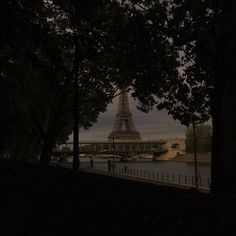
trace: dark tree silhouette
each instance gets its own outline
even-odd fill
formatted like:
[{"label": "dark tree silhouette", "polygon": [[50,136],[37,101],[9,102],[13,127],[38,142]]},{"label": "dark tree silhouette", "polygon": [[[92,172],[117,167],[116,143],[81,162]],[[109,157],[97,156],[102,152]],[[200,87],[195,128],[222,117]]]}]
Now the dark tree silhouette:
[{"label": "dark tree silhouette", "polygon": [[213,131],[212,164],[212,178],[211,192],[226,192],[231,193],[236,191],[236,177],[235,172],[236,166],[234,138],[235,128],[234,122],[233,104],[235,104],[234,87],[235,62],[233,58],[236,52],[235,39],[236,34],[235,17],[236,5],[234,1],[226,1],[222,0],[216,1],[195,1],[194,4],[190,1],[174,1],[175,5],[174,10],[175,17],[177,23],[174,27],[179,33],[178,45],[186,45],[190,48],[189,55],[194,55],[196,67],[201,68],[202,72],[209,78],[204,80],[207,86],[213,77],[215,90],[210,103],[212,109]]},{"label": "dark tree silhouette", "polygon": [[[211,148],[212,132],[212,127],[209,125],[205,124],[201,124],[196,126],[196,134],[197,140],[196,138],[197,146],[197,152],[200,153],[204,153],[211,152]],[[186,129],[186,141],[185,139],[186,147],[186,152],[190,153],[194,153],[193,131],[193,129],[194,128],[190,127]]]},{"label": "dark tree silhouette", "polygon": [[[49,163],[53,146],[57,141],[64,140],[72,130],[72,120],[73,116],[72,111],[73,95],[72,95],[74,63],[74,47],[75,43],[72,25],[66,13],[50,2],[38,1],[31,3],[27,1],[17,1],[13,2],[5,1],[1,1],[1,19],[2,33],[0,38],[1,42],[1,54],[0,58],[1,64],[1,82],[7,84],[6,93],[8,95],[1,94],[3,100],[7,98],[6,104],[2,101],[3,109],[9,109],[6,107],[11,101],[12,117],[17,114],[18,119],[12,122],[8,121],[9,127],[15,127],[21,131],[23,136],[27,137],[25,146],[32,147],[31,142],[34,142],[36,147],[34,151],[37,156],[40,152],[40,163]],[[93,36],[90,35],[91,24],[87,26],[84,22],[81,32],[85,32],[87,37],[81,47],[83,47],[83,57],[81,58],[79,70],[79,96],[80,106],[78,112],[80,115],[79,126],[86,128],[90,126],[96,120],[99,113],[105,111],[107,104],[116,90],[111,83],[111,77],[107,72],[107,68],[102,56],[102,52],[98,52],[103,39],[100,38],[100,34],[96,33],[97,27]],[[24,138],[11,139],[14,146],[20,146]],[[21,152],[26,155],[25,150]],[[91,18],[91,22],[96,19]],[[100,102],[90,102],[95,100]],[[16,153],[19,153],[16,148]]]},{"label": "dark tree silhouette", "polygon": [[[234,103],[235,105],[235,81],[234,77],[236,68],[234,57],[236,50],[235,42],[236,32],[235,16],[236,8],[236,3],[232,1],[217,0],[217,1],[208,0],[202,1],[179,0],[167,1],[139,1],[124,1],[129,9],[133,9],[132,18],[136,18],[136,15],[142,16],[143,25],[150,28],[149,33],[152,29],[157,29],[160,34],[158,40],[159,44],[166,39],[165,44],[169,50],[165,50],[160,46],[155,49],[149,50],[146,45],[152,45],[158,33],[143,44],[152,59],[144,68],[148,68],[147,76],[135,81],[134,85],[136,90],[133,96],[137,96],[141,102],[141,108],[149,110],[157,104],[158,108],[167,108],[172,116],[186,122],[189,118],[189,112],[186,113],[179,102],[183,101],[184,106],[191,107],[198,110],[201,114],[211,114],[213,122],[212,178],[211,192],[226,192],[231,193],[236,191],[236,185],[235,132]],[[166,77],[161,84],[161,77],[156,74],[151,74],[152,68],[161,68]],[[181,68],[183,72],[185,80],[179,79],[179,73],[173,74],[174,68]],[[191,90],[191,95],[194,100],[194,106],[187,106],[191,100],[186,94],[186,90]],[[163,59],[161,63],[158,63],[158,57],[152,52],[158,52]],[[172,55],[172,63],[166,60]],[[164,68],[159,65],[167,65]],[[201,119],[206,119],[205,115]],[[180,63],[174,63],[176,61]]]},{"label": "dark tree silhouette", "polygon": [[[145,1],[139,0],[121,1],[121,7],[118,1],[78,1],[72,0],[38,1],[26,1],[0,1],[0,24],[2,32],[0,36],[0,59],[1,83],[5,88],[0,100],[1,108],[4,113],[1,121],[22,138],[15,138],[6,132],[2,132],[1,137],[5,135],[12,141],[11,146],[4,144],[10,150],[16,149],[15,153],[26,152],[17,150],[24,143],[34,142],[36,154],[41,153],[41,163],[49,163],[51,150],[55,142],[65,138],[72,128],[72,97],[73,79],[78,82],[79,118],[79,127],[89,127],[96,119],[99,113],[105,111],[107,104],[116,90],[116,86],[132,86],[134,90],[133,96],[140,100],[140,109],[147,111],[156,106],[160,109],[166,108],[173,117],[180,120],[185,124],[197,117],[202,121],[213,115],[212,183],[211,190],[215,192],[236,192],[235,126],[234,105],[236,101],[234,88],[236,83],[234,77],[236,68],[234,58],[236,51],[235,41],[236,35],[236,26],[235,22],[236,4],[233,0],[199,0]],[[18,118],[13,124],[12,120],[16,114]],[[215,87],[213,95],[211,90]],[[79,56],[75,57],[77,51]]]}]

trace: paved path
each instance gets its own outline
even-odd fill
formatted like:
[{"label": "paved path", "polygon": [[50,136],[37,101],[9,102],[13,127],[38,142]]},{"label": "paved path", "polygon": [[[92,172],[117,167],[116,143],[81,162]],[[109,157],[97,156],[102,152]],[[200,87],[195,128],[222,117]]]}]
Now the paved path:
[{"label": "paved path", "polygon": [[[115,177],[118,178],[132,180],[132,181],[148,183],[154,184],[162,186],[166,186],[183,189],[191,189],[194,187],[190,185],[180,184],[169,182],[160,181],[148,178],[143,177],[139,177],[127,174],[115,172],[115,173],[111,171],[112,172],[98,170],[94,169],[86,168],[81,168],[79,169],[85,172],[102,175]],[[199,191],[210,193],[209,188],[201,187],[200,186]]]}]

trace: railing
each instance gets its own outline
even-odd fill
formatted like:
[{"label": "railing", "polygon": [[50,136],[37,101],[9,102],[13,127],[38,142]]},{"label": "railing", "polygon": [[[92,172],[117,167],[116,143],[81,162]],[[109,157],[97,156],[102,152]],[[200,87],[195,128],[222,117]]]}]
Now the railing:
[{"label": "railing", "polygon": [[[170,184],[171,183],[172,184],[190,187],[195,187],[195,177],[193,176],[184,175],[172,173],[164,172],[153,171],[143,170],[139,170],[122,167],[122,168],[118,167],[118,168],[111,169],[113,168],[106,169],[108,168],[100,169],[94,169],[97,171],[109,173],[116,175],[120,175],[130,177],[134,177],[137,179],[142,179]],[[210,178],[198,177],[198,187],[201,189],[209,189],[210,187]]]},{"label": "railing", "polygon": [[[190,176],[172,173],[164,172],[159,172],[143,170],[126,169],[122,168],[116,168],[114,172],[117,173],[126,175],[131,176],[153,180],[158,181],[169,183],[171,183],[188,186],[195,186],[195,178],[194,176]],[[198,184],[200,188],[210,188],[210,178],[208,178],[198,177]]]}]

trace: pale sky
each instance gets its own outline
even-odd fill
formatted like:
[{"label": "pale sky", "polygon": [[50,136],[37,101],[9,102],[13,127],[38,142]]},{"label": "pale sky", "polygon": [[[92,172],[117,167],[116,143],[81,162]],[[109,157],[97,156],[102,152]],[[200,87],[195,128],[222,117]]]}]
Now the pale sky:
[{"label": "pale sky", "polygon": [[[159,111],[156,109],[146,114],[138,110],[136,107],[137,102],[133,98],[129,97],[130,110],[133,116],[133,119],[137,130],[140,132],[142,140],[156,140],[170,138],[185,138],[185,127],[180,124],[180,122],[173,120],[171,116],[168,115],[166,111]],[[108,105],[106,112],[100,115],[97,122],[88,130],[80,130],[80,141],[107,141],[107,137],[112,130],[115,120],[115,116],[117,112],[118,106],[118,97],[114,99],[113,104]]]}]

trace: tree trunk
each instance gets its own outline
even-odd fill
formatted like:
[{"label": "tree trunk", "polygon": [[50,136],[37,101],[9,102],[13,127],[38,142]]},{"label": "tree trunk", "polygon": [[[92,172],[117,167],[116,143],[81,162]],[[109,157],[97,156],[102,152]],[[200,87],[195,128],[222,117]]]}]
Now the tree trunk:
[{"label": "tree trunk", "polygon": [[233,1],[228,1],[225,6],[224,13],[222,16],[222,20],[220,28],[220,34],[217,50],[218,49],[215,66],[215,79],[216,77],[215,89],[213,113],[213,132],[212,155],[212,171],[211,175],[212,177],[211,192],[218,193],[236,193],[236,111],[235,107],[236,101],[236,63],[235,59],[236,51],[236,3]]},{"label": "tree trunk", "polygon": [[197,191],[198,189],[198,170],[197,155],[197,147],[196,132],[196,123],[197,122],[193,121],[193,137],[194,153],[194,171],[195,183],[195,187]]},{"label": "tree trunk", "polygon": [[212,192],[232,192],[236,193],[236,129],[236,114],[234,106],[236,103],[235,91],[234,90],[236,85],[235,81],[227,81],[222,87],[222,91],[217,100],[218,100],[219,108],[215,112],[213,119],[213,140],[212,163]]},{"label": "tree trunk", "polygon": [[51,138],[50,137],[46,137],[43,141],[43,145],[42,145],[40,158],[39,163],[43,165],[49,165],[50,163],[50,161],[53,149],[53,142]]}]

